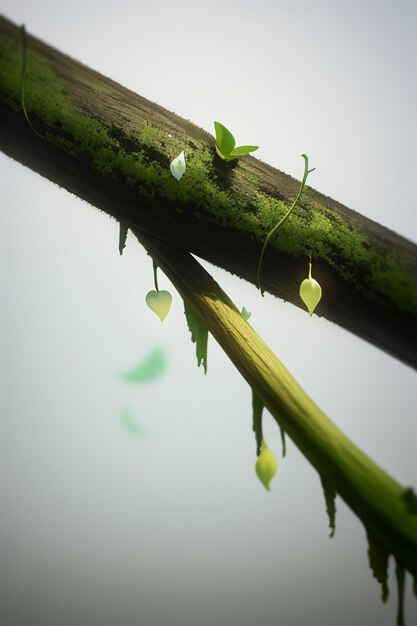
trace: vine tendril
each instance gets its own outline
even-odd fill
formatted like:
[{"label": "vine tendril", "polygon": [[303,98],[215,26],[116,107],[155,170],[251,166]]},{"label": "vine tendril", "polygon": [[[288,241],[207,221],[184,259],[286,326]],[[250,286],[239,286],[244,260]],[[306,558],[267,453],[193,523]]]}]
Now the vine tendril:
[{"label": "vine tendril", "polygon": [[286,213],[278,222],[268,233],[260,253],[258,265],[257,276],[258,288],[260,289],[262,297],[264,295],[264,291],[261,284],[261,269],[264,256],[266,248],[271,238],[278,228],[284,223],[291,213],[297,204],[300,198],[305,187],[306,181],[309,173],[313,171],[316,168],[308,169],[308,158],[306,154],[301,155],[304,159],[305,163],[303,179],[302,180],[299,191],[294,201],[291,206]]}]

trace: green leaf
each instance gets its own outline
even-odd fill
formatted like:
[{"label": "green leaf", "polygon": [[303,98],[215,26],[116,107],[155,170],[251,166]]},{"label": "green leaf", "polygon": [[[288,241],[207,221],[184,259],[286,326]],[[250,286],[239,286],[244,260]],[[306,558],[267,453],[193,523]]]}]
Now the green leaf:
[{"label": "green leaf", "polygon": [[234,149],[235,145],[235,138],[227,128],[220,123],[215,121],[214,124],[216,136],[216,142],[219,149],[221,153],[225,156],[229,156],[230,152]]},{"label": "green leaf", "polygon": [[191,339],[193,343],[196,343],[196,351],[198,368],[202,362],[203,365],[205,375],[207,372],[207,355],[208,333],[208,329],[202,321],[200,317],[196,314],[191,306],[184,300],[184,311],[189,329],[191,333]]},{"label": "green leaf", "polygon": [[262,417],[264,406],[262,401],[252,388],[252,404],[253,426],[253,430],[255,434],[256,442],[256,453],[258,457],[261,453],[262,441]]},{"label": "green leaf", "polygon": [[266,444],[265,440],[262,438],[262,443],[260,455],[258,457],[255,467],[256,473],[259,479],[268,491],[270,491],[270,483],[277,471],[277,465],[274,457],[271,451]]},{"label": "green leaf", "polygon": [[128,232],[128,227],[126,223],[120,221],[119,224],[120,228],[119,233],[119,252],[121,256],[126,245],[126,243]]},{"label": "green leaf", "polygon": [[255,151],[259,148],[259,146],[255,146],[247,145],[245,146],[241,146],[233,149],[227,156],[232,157],[236,157],[236,158],[244,156],[249,153]]},{"label": "green leaf", "polygon": [[251,316],[251,312],[250,312],[243,306],[241,311],[241,315],[243,316],[245,320],[248,320]]},{"label": "green leaf", "polygon": [[403,492],[402,497],[407,507],[408,512],[412,514],[417,514],[417,497],[413,489],[411,488],[406,488]]},{"label": "green leaf", "polygon": [[123,427],[128,433],[132,435],[141,437],[145,435],[145,431],[144,430],[134,417],[130,409],[124,409],[121,415],[121,422]]},{"label": "green leaf", "polygon": [[326,505],[326,509],[329,520],[329,526],[332,530],[331,531],[330,537],[333,537],[335,533],[335,523],[336,505],[335,507],[336,492],[331,484],[329,484],[321,475],[320,477],[324,494]]},{"label": "green leaf", "polygon": [[385,547],[375,535],[366,528],[368,543],[368,551],[369,565],[376,580],[380,583],[382,591],[382,599],[385,603],[389,595],[388,582],[388,564],[389,554]]},{"label": "green leaf", "polygon": [[166,361],[165,352],[160,348],[156,348],[142,361],[138,365],[121,375],[121,379],[126,382],[132,384],[139,384],[148,382],[157,378],[166,370]]}]

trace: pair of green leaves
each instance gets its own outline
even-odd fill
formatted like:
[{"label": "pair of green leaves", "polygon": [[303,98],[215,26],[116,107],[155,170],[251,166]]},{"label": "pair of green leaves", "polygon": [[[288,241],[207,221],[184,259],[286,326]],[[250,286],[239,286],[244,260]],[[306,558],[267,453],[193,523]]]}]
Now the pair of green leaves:
[{"label": "pair of green leaves", "polygon": [[219,122],[215,121],[214,123],[216,138],[216,150],[218,155],[225,160],[230,160],[242,157],[258,149],[258,146],[246,145],[245,146],[235,147],[235,138],[229,130]]}]

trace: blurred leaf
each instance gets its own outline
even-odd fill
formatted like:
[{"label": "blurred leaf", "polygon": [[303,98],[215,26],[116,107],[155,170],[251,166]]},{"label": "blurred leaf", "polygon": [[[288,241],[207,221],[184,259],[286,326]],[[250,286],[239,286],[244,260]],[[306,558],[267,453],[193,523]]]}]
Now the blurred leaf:
[{"label": "blurred leaf", "polygon": [[327,514],[329,519],[329,526],[332,530],[331,531],[330,537],[333,537],[335,533],[335,525],[336,505],[335,507],[336,492],[331,484],[328,483],[327,480],[320,476],[321,481],[324,493]]},{"label": "blurred leaf", "polygon": [[167,366],[165,353],[161,348],[157,348],[150,352],[145,359],[136,366],[121,375],[121,379],[126,382],[133,384],[139,384],[148,382],[157,378],[163,374]]},{"label": "blurred leaf", "polygon": [[236,158],[244,156],[250,153],[251,152],[256,151],[259,147],[260,146],[255,146],[247,145],[245,146],[240,146],[236,148],[235,148],[226,156],[232,157],[236,157]]},{"label": "blurred leaf", "polygon": [[126,245],[126,243],[128,232],[128,227],[126,223],[120,221],[119,224],[120,228],[119,233],[119,252],[121,256]]},{"label": "blurred leaf", "polygon": [[382,591],[382,599],[385,603],[389,595],[388,582],[388,564],[389,554],[384,546],[380,541],[370,530],[366,529],[368,542],[368,552],[369,564],[374,577],[380,583]]},{"label": "blurred leaf", "polygon": [[417,514],[417,497],[413,489],[411,488],[407,488],[403,491],[402,498],[406,504],[408,512],[412,514]]},{"label": "blurred leaf", "polygon": [[196,314],[191,306],[184,300],[184,311],[189,329],[191,333],[191,339],[193,343],[196,343],[196,352],[198,367],[203,363],[204,373],[207,374],[207,355],[208,333],[208,329],[202,321],[200,317]]},{"label": "blurred leaf", "polygon": [[135,419],[133,415],[129,409],[125,409],[121,415],[121,421],[124,428],[129,434],[137,436],[144,436],[145,432],[138,422]]},{"label": "blurred leaf", "polygon": [[252,402],[253,424],[253,430],[255,434],[256,442],[256,453],[258,457],[261,453],[262,441],[262,417],[264,406],[262,401],[252,388]]},{"label": "blurred leaf", "polygon": [[235,141],[234,137],[228,129],[219,122],[215,121],[214,124],[216,136],[216,142],[218,147],[220,151],[224,156],[228,156],[235,146]]}]

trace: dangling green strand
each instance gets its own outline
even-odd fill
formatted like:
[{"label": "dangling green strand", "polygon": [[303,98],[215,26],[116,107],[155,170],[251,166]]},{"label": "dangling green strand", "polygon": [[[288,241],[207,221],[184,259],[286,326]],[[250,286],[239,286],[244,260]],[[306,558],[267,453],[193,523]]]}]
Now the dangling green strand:
[{"label": "dangling green strand", "polygon": [[267,235],[264,243],[260,253],[258,265],[257,276],[258,288],[260,289],[262,297],[264,295],[264,291],[261,284],[261,269],[265,251],[270,240],[276,231],[287,219],[296,206],[304,190],[308,175],[311,172],[316,168],[308,169],[308,159],[307,155],[303,154],[301,155],[305,162],[304,173],[302,181],[300,187],[299,191],[293,203],[287,212],[269,232]]}]

